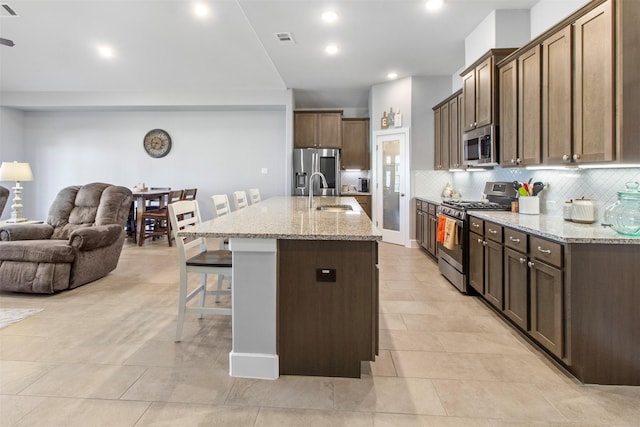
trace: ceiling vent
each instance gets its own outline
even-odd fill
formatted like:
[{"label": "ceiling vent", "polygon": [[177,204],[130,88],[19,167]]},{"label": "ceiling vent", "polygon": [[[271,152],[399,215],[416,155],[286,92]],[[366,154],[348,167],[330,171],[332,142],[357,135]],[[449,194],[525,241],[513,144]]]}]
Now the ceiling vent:
[{"label": "ceiling vent", "polygon": [[13,9],[11,6],[5,3],[0,3],[0,17],[18,17],[18,15]]},{"label": "ceiling vent", "polygon": [[287,32],[277,32],[279,33],[275,33],[275,35],[278,40],[279,44],[284,45],[291,45],[295,44],[295,42],[291,33]]}]

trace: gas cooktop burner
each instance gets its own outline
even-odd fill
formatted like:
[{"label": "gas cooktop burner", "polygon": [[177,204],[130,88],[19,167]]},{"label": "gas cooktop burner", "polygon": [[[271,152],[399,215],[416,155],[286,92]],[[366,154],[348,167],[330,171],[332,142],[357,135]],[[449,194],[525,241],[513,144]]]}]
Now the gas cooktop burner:
[{"label": "gas cooktop burner", "polygon": [[512,208],[507,205],[494,202],[486,201],[469,201],[461,200],[457,201],[451,200],[442,201],[444,205],[459,209],[468,210],[509,210]]}]

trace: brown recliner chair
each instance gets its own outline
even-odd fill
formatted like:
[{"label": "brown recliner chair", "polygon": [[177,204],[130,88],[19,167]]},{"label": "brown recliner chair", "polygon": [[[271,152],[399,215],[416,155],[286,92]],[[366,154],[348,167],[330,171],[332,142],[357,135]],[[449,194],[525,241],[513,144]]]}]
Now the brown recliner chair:
[{"label": "brown recliner chair", "polygon": [[74,288],[102,277],[116,268],[125,237],[124,230],[132,199],[132,193],[128,188],[102,183],[93,183],[82,186],[70,186],[60,191],[50,208],[46,224],[10,224],[0,227],[0,290],[33,293],[53,293],[61,290]]},{"label": "brown recliner chair", "polygon": [[6,188],[2,186],[0,186],[0,215],[2,215],[5,206],[8,200],[10,192],[9,189]]}]

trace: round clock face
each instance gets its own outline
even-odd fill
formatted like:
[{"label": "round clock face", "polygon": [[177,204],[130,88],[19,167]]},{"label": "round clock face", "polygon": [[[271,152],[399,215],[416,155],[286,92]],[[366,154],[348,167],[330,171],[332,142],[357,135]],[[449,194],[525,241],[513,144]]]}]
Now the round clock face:
[{"label": "round clock face", "polygon": [[155,129],[150,131],[145,135],[144,140],[144,147],[147,153],[152,157],[156,158],[160,158],[166,156],[169,152],[171,148],[171,139],[169,135],[166,131],[159,129]]}]

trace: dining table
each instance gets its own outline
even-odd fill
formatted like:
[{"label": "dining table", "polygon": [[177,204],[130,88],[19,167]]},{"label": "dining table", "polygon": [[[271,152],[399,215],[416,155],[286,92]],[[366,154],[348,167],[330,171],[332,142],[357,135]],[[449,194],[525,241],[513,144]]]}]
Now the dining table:
[{"label": "dining table", "polygon": [[135,230],[133,230],[133,235],[138,246],[142,246],[144,239],[142,238],[145,231],[145,226],[143,222],[143,215],[147,208],[147,202],[153,200],[159,200],[158,208],[162,208],[165,207],[165,201],[170,193],[170,189],[149,189],[145,190],[133,189],[132,192],[134,204],[133,210],[134,214],[134,218]]}]

